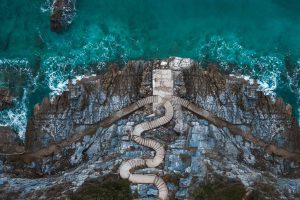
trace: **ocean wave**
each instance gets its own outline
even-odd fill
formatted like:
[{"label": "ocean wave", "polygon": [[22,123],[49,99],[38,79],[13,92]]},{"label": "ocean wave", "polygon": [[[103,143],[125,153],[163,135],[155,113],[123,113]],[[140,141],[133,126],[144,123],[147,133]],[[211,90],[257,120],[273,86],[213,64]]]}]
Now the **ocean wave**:
[{"label": "ocean wave", "polygon": [[286,73],[286,76],[288,84],[288,89],[296,96],[297,100],[296,99],[297,108],[296,108],[298,116],[297,115],[298,121],[299,126],[300,124],[300,59],[298,59],[296,63],[292,68],[292,70]]},{"label": "ocean wave", "polygon": [[[68,42],[69,38],[65,37],[55,38],[55,41],[45,41],[52,45],[48,47],[50,50],[41,55],[41,63],[38,71],[33,75],[30,63],[27,59],[0,59],[0,67],[3,71],[14,69],[20,76],[26,74],[23,95],[20,95],[19,100],[13,108],[0,112],[0,123],[13,126],[23,138],[26,127],[27,119],[26,113],[31,112],[32,108],[29,106],[39,102],[28,102],[27,98],[32,96],[32,91],[38,88],[42,88],[50,91],[49,95],[51,99],[65,91],[70,79],[74,83],[81,78],[101,72],[106,63],[112,61],[125,61],[144,54],[143,50],[138,48],[134,49],[130,44],[125,41],[125,36],[120,37],[120,33],[112,28],[109,34],[103,34],[103,30],[98,26],[93,24],[86,27],[86,33],[84,38],[78,39],[83,45],[77,46]],[[266,95],[277,96],[276,90],[279,86],[284,85],[282,77],[287,75],[289,90],[296,94],[298,99],[296,110],[300,113],[300,59],[298,61],[297,68],[288,73],[285,67],[284,57],[281,55],[269,54],[263,55],[241,45],[238,38],[233,36],[226,38],[215,35],[204,41],[202,41],[194,48],[198,48],[199,62],[208,59],[214,61],[219,62],[221,69],[229,73],[249,80],[250,82],[256,79],[259,84],[259,90],[263,91]],[[53,49],[58,49],[55,53]],[[300,124],[300,114],[298,118]]]},{"label": "ocean wave", "polygon": [[238,38],[232,35],[227,38],[215,35],[211,37],[207,40],[200,43],[199,55],[200,61],[211,60],[220,63],[221,70],[238,77],[242,77],[250,81],[256,79],[259,85],[259,90],[263,91],[267,95],[274,97],[279,96],[276,91],[279,87],[282,90],[288,90],[295,95],[298,100],[296,100],[296,113],[300,125],[300,59],[298,59],[296,66],[288,67],[285,62],[286,57],[280,54],[274,54],[270,53],[266,55],[263,55],[251,49],[248,49],[241,45]]},{"label": "ocean wave", "polygon": [[7,59],[4,58],[0,59],[0,66],[1,68],[6,67],[21,67],[28,66],[29,61],[26,59],[17,58],[13,59]]},{"label": "ocean wave", "polygon": [[62,56],[44,56],[42,64],[42,73],[45,77],[43,82],[51,91],[49,95],[52,98],[60,94],[67,89],[68,79],[76,79],[82,75],[89,76],[94,74],[98,71],[102,70],[105,65],[105,63],[116,59],[126,60],[127,58],[126,49],[114,35],[108,35],[104,37],[100,40],[97,36],[102,31],[96,27],[92,31],[88,31],[89,33],[86,37],[88,38],[86,44],[82,48],[78,49],[71,50],[68,55]]},{"label": "ocean wave", "polygon": [[[270,94],[276,89],[280,81],[281,74],[284,68],[284,59],[279,56],[270,55],[262,56],[257,53],[253,50],[244,48],[239,42],[238,38],[232,36],[228,39],[218,36],[212,36],[209,40],[201,44],[200,53],[200,60],[204,60],[207,59],[211,60],[216,61],[220,64],[221,69],[232,74],[237,75],[242,75],[245,77],[249,77],[253,79],[257,79],[261,86],[261,89]],[[234,67],[231,65],[234,64]]]},{"label": "ocean wave", "polygon": [[0,125],[7,126],[11,127],[19,134],[20,138],[24,139],[27,124],[28,116],[28,112],[29,96],[31,92],[36,90],[37,86],[38,76],[33,75],[29,60],[24,58],[23,59],[19,58],[13,59],[0,59],[0,72],[6,78],[0,81],[2,87],[6,87],[13,91],[16,96],[14,100],[14,105],[10,108],[0,111]]},{"label": "ocean wave", "polygon": [[0,114],[0,121],[1,125],[10,127],[14,129],[18,134],[21,139],[24,139],[27,125],[28,117],[27,119],[28,109],[27,105],[28,103],[28,92],[25,88],[22,98],[19,100],[15,100],[15,105],[13,108],[1,111]]},{"label": "ocean wave", "polygon": [[68,80],[76,78],[78,76],[84,75],[89,76],[96,73],[98,71],[102,70],[105,65],[105,63],[113,60],[117,58],[124,60],[126,59],[126,54],[125,47],[119,43],[118,39],[113,35],[109,35],[99,40],[99,37],[96,37],[101,31],[98,26],[98,29],[96,28],[87,35],[86,44],[79,49],[75,49],[71,50],[68,54],[63,56],[51,55],[47,55],[43,56],[42,67],[41,72],[44,76],[43,84],[49,86],[47,87],[51,90],[50,95],[52,97],[59,95],[67,88]]},{"label": "ocean wave", "polygon": [[85,78],[93,77],[97,75],[93,74],[91,75],[81,75],[75,76],[75,78],[71,80],[71,83],[74,85],[79,81]]},{"label": "ocean wave", "polygon": [[277,88],[275,87],[270,87],[268,83],[264,82],[254,79],[249,76],[245,75],[240,75],[230,74],[230,76],[238,78],[241,78],[249,82],[250,85],[252,85],[256,82],[258,85],[258,89],[256,90],[261,91],[266,95],[273,97],[273,101],[276,96],[276,93],[273,91]]}]

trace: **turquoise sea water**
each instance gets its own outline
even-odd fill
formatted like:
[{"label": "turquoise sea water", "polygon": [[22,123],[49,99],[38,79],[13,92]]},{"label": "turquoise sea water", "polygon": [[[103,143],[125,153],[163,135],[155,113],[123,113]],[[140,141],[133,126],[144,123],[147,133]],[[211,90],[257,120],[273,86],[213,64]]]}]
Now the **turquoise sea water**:
[{"label": "turquoise sea water", "polygon": [[[171,56],[189,57],[201,61],[216,61],[221,63],[221,68],[228,73],[256,78],[264,83],[268,88],[293,106],[295,116],[298,116],[300,105],[300,2],[296,0],[152,0],[77,0],[77,8],[73,23],[67,31],[59,34],[51,32],[49,19],[51,0],[0,0],[0,87],[9,87],[16,96],[15,107],[0,112],[0,124],[12,125],[22,136],[26,127],[26,123],[31,114],[34,104],[41,101],[43,97],[58,94],[64,87],[68,78],[72,78],[78,75],[99,73],[103,67],[103,62],[114,61],[124,63],[131,59],[141,59],[164,58]],[[227,65],[231,63],[236,65]]]}]

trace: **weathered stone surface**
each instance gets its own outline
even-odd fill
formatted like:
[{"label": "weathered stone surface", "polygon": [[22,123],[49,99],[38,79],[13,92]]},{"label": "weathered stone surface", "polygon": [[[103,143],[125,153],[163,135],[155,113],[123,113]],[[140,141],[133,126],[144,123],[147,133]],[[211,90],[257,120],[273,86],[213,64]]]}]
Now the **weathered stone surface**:
[{"label": "weathered stone surface", "polygon": [[0,152],[3,153],[17,153],[24,152],[24,145],[23,147],[22,142],[19,138],[16,132],[15,132],[11,129],[8,127],[0,126]]},{"label": "weathered stone surface", "polygon": [[53,0],[52,6],[51,13],[50,21],[51,31],[58,32],[65,30],[72,22],[73,19],[75,14],[75,8],[76,0]]},{"label": "weathered stone surface", "polygon": [[258,84],[256,83],[250,84],[248,81],[238,78],[221,74],[216,68],[218,66],[209,66],[208,71],[205,71],[195,65],[184,72],[184,84],[186,88],[186,98],[195,103],[206,110],[211,112],[217,116],[233,124],[242,128],[247,132],[251,132],[254,136],[263,140],[268,143],[275,144],[281,147],[285,147],[289,149],[300,150],[300,136],[299,127],[295,119],[291,114],[291,109],[289,105],[285,105],[282,99],[273,99],[269,96],[265,96],[262,91],[258,91]]},{"label": "weathered stone surface", "polygon": [[143,81],[143,66],[141,66],[139,62],[133,62],[128,64],[128,66],[125,70],[121,71],[118,70],[115,65],[110,65],[108,72],[104,75],[100,75],[79,81],[74,85],[70,82],[68,90],[51,102],[45,98],[41,104],[35,106],[34,115],[28,124],[25,139],[26,149],[31,150],[38,149],[42,147],[45,147],[51,143],[58,142],[69,137],[74,134],[87,128],[100,121],[114,112],[124,107],[140,98],[141,96],[149,95],[150,91],[145,92],[145,94],[141,95],[138,92],[144,88],[150,87],[152,82],[147,82]]},{"label": "weathered stone surface", "polygon": [[12,105],[13,101],[13,97],[10,94],[9,90],[5,89],[0,89],[0,110],[4,109]]},{"label": "weathered stone surface", "polygon": [[[115,173],[121,162],[133,158],[154,156],[152,151],[131,141],[128,134],[136,124],[156,118],[152,113],[152,106],[147,106],[121,119],[108,127],[99,127],[99,122],[106,117],[140,99],[152,95],[152,69],[172,69],[174,82],[173,89],[173,94],[196,104],[213,114],[220,119],[225,120],[230,127],[219,127],[207,119],[199,116],[177,105],[175,116],[171,122],[163,126],[145,133],[145,137],[159,139],[165,144],[166,154],[164,164],[155,169],[144,169],[137,172],[160,174],[168,185],[170,197],[178,199],[191,199],[193,189],[213,174],[240,181],[248,190],[261,189],[262,183],[273,187],[279,199],[288,199],[300,192],[300,182],[299,163],[290,160],[288,155],[281,156],[269,154],[262,144],[272,145],[286,149],[290,152],[299,152],[299,128],[291,114],[291,108],[287,106],[280,100],[275,100],[258,91],[258,86],[243,79],[224,75],[217,71],[215,66],[202,66],[196,62],[189,59],[171,58],[166,60],[142,61],[130,61],[122,70],[115,65],[110,65],[106,74],[96,76],[83,79],[74,84],[70,83],[67,91],[52,101],[46,99],[39,105],[35,106],[34,115],[28,124],[25,141],[27,151],[31,152],[31,158],[27,155],[6,159],[0,164],[2,185],[2,190],[6,193],[13,191],[19,191],[17,198],[21,199],[26,196],[36,199],[49,190],[53,185],[64,184],[63,190],[52,197],[58,199],[64,199],[69,191],[78,189],[88,179],[98,179],[108,174]],[[154,187],[147,185],[140,184],[131,186],[133,192],[137,191],[140,197],[154,197],[158,194]],[[243,135],[233,134],[232,127],[236,127],[253,136],[256,140],[247,140]],[[34,179],[33,174],[44,179]]]}]

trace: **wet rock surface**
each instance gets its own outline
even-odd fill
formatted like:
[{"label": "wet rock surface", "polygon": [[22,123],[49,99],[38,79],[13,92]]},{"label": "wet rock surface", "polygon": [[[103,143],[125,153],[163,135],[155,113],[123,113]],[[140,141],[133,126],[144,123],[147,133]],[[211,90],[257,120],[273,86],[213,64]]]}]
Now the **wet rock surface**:
[{"label": "wet rock surface", "polygon": [[10,93],[9,90],[5,89],[0,89],[0,110],[2,110],[12,105],[13,101],[13,98]]},{"label": "wet rock surface", "polygon": [[60,32],[64,30],[71,24],[73,19],[75,15],[75,8],[76,0],[53,0],[52,5],[50,21],[50,25],[51,31],[56,32]]},{"label": "wet rock surface", "polygon": [[[238,191],[250,195],[252,191],[260,191],[261,199],[265,197],[283,199],[297,198],[300,188],[299,163],[292,161],[288,155],[280,156],[269,154],[260,141],[271,146],[283,148],[290,152],[300,152],[299,128],[291,113],[291,108],[280,100],[265,96],[259,89],[257,83],[222,74],[212,65],[202,66],[191,59],[171,58],[166,60],[142,61],[131,61],[124,67],[113,64],[108,65],[107,73],[86,78],[76,82],[69,81],[68,91],[52,100],[44,99],[42,103],[35,106],[34,115],[28,124],[25,140],[25,145],[27,154],[1,158],[0,186],[2,195],[15,194],[14,199],[22,199],[26,198],[41,199],[50,195],[54,199],[64,199],[73,191],[79,190],[86,181],[100,180],[108,175],[118,174],[117,170],[122,161],[134,158],[154,156],[152,151],[131,141],[128,134],[136,124],[158,117],[152,115],[152,105],[146,106],[106,127],[100,127],[100,122],[106,117],[140,99],[152,95],[152,71],[156,69],[173,69],[174,95],[184,98],[224,120],[232,127],[219,127],[209,120],[179,106],[172,121],[165,125],[145,133],[145,137],[155,139],[165,144],[166,154],[164,164],[155,169],[139,169],[136,173],[160,174],[168,185],[170,199],[193,199],[196,190],[207,183],[211,184],[216,177],[222,177],[239,183]],[[131,184],[131,189],[134,195],[142,198],[157,197],[157,191],[153,185]],[[255,137],[254,142],[231,132],[234,126]],[[55,185],[63,185],[57,193],[49,192]]]}]

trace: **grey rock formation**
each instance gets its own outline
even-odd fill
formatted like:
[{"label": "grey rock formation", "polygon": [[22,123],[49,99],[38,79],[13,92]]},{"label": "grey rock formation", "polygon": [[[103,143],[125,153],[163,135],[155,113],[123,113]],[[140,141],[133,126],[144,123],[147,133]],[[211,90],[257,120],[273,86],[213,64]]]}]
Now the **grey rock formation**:
[{"label": "grey rock formation", "polygon": [[[146,121],[150,121],[162,115],[164,111],[153,116],[153,105],[147,106],[132,114],[110,124],[103,125],[106,117],[142,98],[152,95],[152,71],[156,69],[173,69],[174,95],[183,98],[207,111],[208,115],[199,116],[196,110],[192,112],[178,105],[172,121],[165,125],[147,132],[146,138],[158,138],[165,145],[166,155],[164,163],[155,169],[149,168],[137,170],[136,173],[160,174],[168,186],[170,199],[191,199],[195,187],[212,176],[220,176],[240,181],[248,191],[262,190],[262,185],[267,185],[275,189],[278,199],[295,198],[300,191],[299,154],[300,146],[300,136],[299,127],[291,113],[291,108],[278,99],[273,99],[258,91],[258,85],[242,79],[222,74],[213,66],[202,66],[198,63],[189,59],[171,58],[166,60],[142,61],[130,61],[122,70],[116,65],[109,65],[105,74],[82,79],[75,84],[70,83],[67,91],[52,101],[46,99],[39,105],[35,106],[34,115],[28,124],[25,140],[26,154],[2,157],[0,180],[1,198],[6,198],[12,193],[18,193],[13,199],[22,199],[26,197],[36,199],[64,199],[70,192],[78,190],[85,181],[98,178],[110,174],[118,174],[117,170],[122,161],[134,158],[152,156],[154,152],[147,148],[139,145],[129,139],[128,134],[136,124]],[[157,197],[157,191],[154,186],[133,183],[130,188],[142,198]],[[49,190],[55,186],[63,185],[57,192],[49,197]],[[261,191],[265,196],[272,197],[267,192]]]},{"label": "grey rock formation", "polygon": [[0,126],[0,133],[1,137],[0,144],[0,152],[5,153],[13,153],[24,152],[24,145],[23,147],[22,142],[19,138],[16,132],[15,132],[11,129],[8,127]]}]

